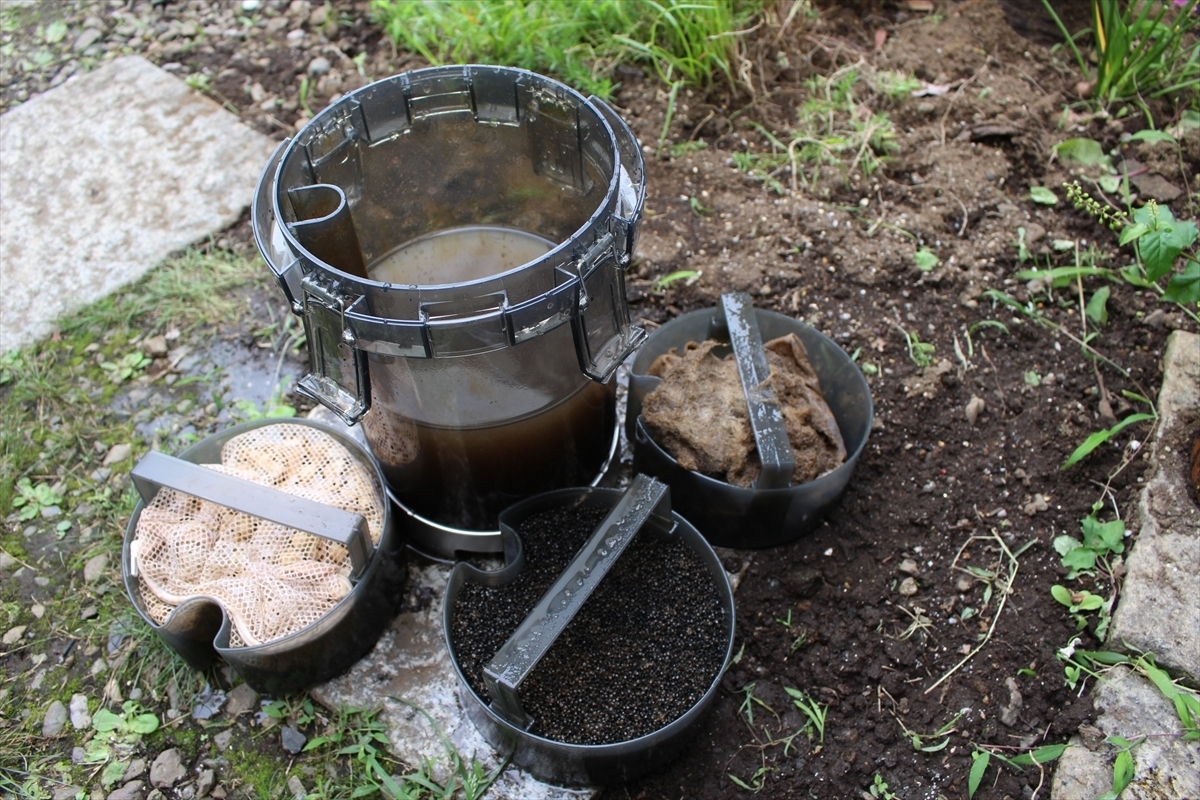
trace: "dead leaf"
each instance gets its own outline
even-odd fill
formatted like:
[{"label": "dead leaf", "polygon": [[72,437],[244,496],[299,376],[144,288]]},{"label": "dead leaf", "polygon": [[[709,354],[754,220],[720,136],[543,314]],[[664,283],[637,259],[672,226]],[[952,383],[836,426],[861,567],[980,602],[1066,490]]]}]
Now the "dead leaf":
[{"label": "dead leaf", "polygon": [[874,51],[877,52],[881,50],[886,42],[888,35],[887,31],[882,29],[877,29],[874,34]]}]

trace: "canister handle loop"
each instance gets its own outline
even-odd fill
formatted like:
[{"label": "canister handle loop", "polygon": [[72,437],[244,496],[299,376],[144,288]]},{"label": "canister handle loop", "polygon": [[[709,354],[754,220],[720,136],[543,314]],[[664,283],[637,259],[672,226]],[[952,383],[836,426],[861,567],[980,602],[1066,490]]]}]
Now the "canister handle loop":
[{"label": "canister handle loop", "polygon": [[347,548],[351,564],[350,580],[361,578],[375,550],[366,520],[362,515],[259,484],[152,450],[140,459],[131,472],[131,478],[145,504],[151,503],[160,488],[167,488],[299,531],[337,542]]}]

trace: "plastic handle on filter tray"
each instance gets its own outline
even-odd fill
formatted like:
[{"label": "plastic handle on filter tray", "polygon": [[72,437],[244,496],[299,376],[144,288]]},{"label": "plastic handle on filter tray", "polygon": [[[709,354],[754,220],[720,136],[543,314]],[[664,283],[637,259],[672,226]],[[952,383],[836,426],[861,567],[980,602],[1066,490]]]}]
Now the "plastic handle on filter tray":
[{"label": "plastic handle on filter tray", "polygon": [[146,505],[152,501],[161,486],[290,528],[338,542],[347,548],[351,563],[351,580],[360,577],[373,555],[373,546],[366,520],[362,515],[327,505],[161,453],[152,451],[146,454],[131,471],[131,477]]},{"label": "plastic handle on filter tray", "polygon": [[768,381],[770,373],[763,342],[749,294],[738,292],[722,294],[721,304],[749,413],[749,417],[761,465],[761,471],[754,488],[759,489],[787,488],[795,468],[794,457],[781,410],[773,388]]},{"label": "plastic handle on filter tray", "polygon": [[612,510],[600,524],[572,561],[512,635],[484,668],[484,682],[492,699],[491,708],[520,729],[528,730],[534,721],[523,709],[517,696],[517,689],[582,607],[636,534],[648,522],[666,532],[673,529],[669,486],[639,473]]}]

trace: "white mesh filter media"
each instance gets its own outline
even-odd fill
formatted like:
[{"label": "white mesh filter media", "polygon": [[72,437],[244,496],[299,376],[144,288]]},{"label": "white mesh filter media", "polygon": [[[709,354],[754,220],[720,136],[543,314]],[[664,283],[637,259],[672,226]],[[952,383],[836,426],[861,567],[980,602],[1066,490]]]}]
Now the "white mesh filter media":
[{"label": "white mesh filter media", "polygon": [[[164,488],[141,512],[130,551],[147,613],[160,626],[175,607],[189,597],[206,596],[221,604],[232,621],[231,647],[254,646],[288,636],[310,625],[329,611],[351,590],[349,558],[345,546]],[[384,517],[383,493],[370,469],[329,434],[308,426],[283,423],[264,426],[230,439],[222,448],[221,463],[203,465],[253,482],[362,515],[366,519],[374,545],[380,542]]]}]

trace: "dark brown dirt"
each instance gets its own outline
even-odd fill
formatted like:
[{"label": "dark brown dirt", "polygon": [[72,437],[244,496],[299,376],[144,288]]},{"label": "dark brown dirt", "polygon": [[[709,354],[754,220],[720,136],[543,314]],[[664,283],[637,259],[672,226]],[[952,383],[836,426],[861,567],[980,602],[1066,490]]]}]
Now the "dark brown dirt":
[{"label": "dark brown dirt", "polygon": [[[629,70],[614,101],[648,151],[648,205],[629,288],[636,318],[649,327],[715,302],[725,290],[748,291],[758,306],[804,319],[878,371],[869,378],[878,420],[847,491],[818,532],[781,548],[723,552],[728,569],[738,574],[736,654],[712,713],[685,756],[640,782],[604,791],[602,798],[715,798],[755,797],[859,798],[884,782],[898,797],[965,798],[972,751],[979,745],[1010,753],[1065,740],[1092,716],[1089,702],[1067,690],[1056,651],[1076,636],[1095,646],[1048,593],[1066,574],[1050,542],[1073,533],[1098,498],[1127,518],[1146,463],[1132,441],[1150,434],[1136,426],[1069,471],[1059,467],[1081,440],[1132,410],[1122,391],[1154,398],[1161,377],[1159,359],[1171,327],[1195,327],[1172,307],[1123,283],[1112,283],[1107,322],[1090,344],[1125,372],[1093,359],[1065,334],[1082,335],[1080,294],[1072,287],[1048,291],[1019,280],[1019,240],[1041,265],[1073,265],[1076,250],[1106,266],[1122,267],[1129,260],[1112,233],[1064,203],[1052,209],[1029,201],[1029,186],[1058,187],[1072,169],[1052,157],[1052,146],[1068,136],[1089,136],[1110,149],[1145,123],[1137,113],[1116,119],[1090,113],[1076,95],[1074,67],[1042,45],[1052,35],[1012,1],[939,2],[936,17],[909,9],[913,3],[849,3],[822,11],[822,19],[754,33],[746,54],[750,89],[681,92],[661,157],[654,155],[668,107],[664,85]],[[276,139],[292,133],[304,113],[296,89],[314,55],[326,53],[339,77],[307,97],[316,112],[337,92],[422,63],[388,46],[358,1],[345,7],[346,24],[322,42],[289,48],[286,25],[253,46],[233,38],[151,59],[212,77],[212,94]],[[785,139],[810,91],[804,80],[861,61],[862,69],[906,71],[944,92],[880,103],[895,125],[897,151],[876,172],[779,168],[768,180],[736,169],[733,154],[770,152],[763,128]],[[1182,192],[1171,204],[1178,218],[1195,217],[1188,199],[1200,169],[1200,137],[1193,131],[1174,160],[1138,150],[1135,155]],[[991,767],[976,798],[1047,797],[1051,770]],[[823,739],[812,732],[786,689],[795,688],[828,707]],[[987,289],[1005,292],[1062,329],[1045,327],[984,296]],[[920,368],[909,356],[913,336],[932,346],[930,365]],[[940,263],[923,273],[912,258],[918,245],[935,252]],[[697,279],[662,288],[656,280],[678,270],[695,270]],[[704,148],[669,158],[670,145],[703,141]],[[265,93],[282,101],[268,113],[253,96]],[[305,9],[293,25],[316,36]],[[163,18],[183,17],[181,6],[165,4]],[[1090,590],[1111,593],[1114,588],[1097,579]],[[228,240],[247,241],[244,224]]]}]

